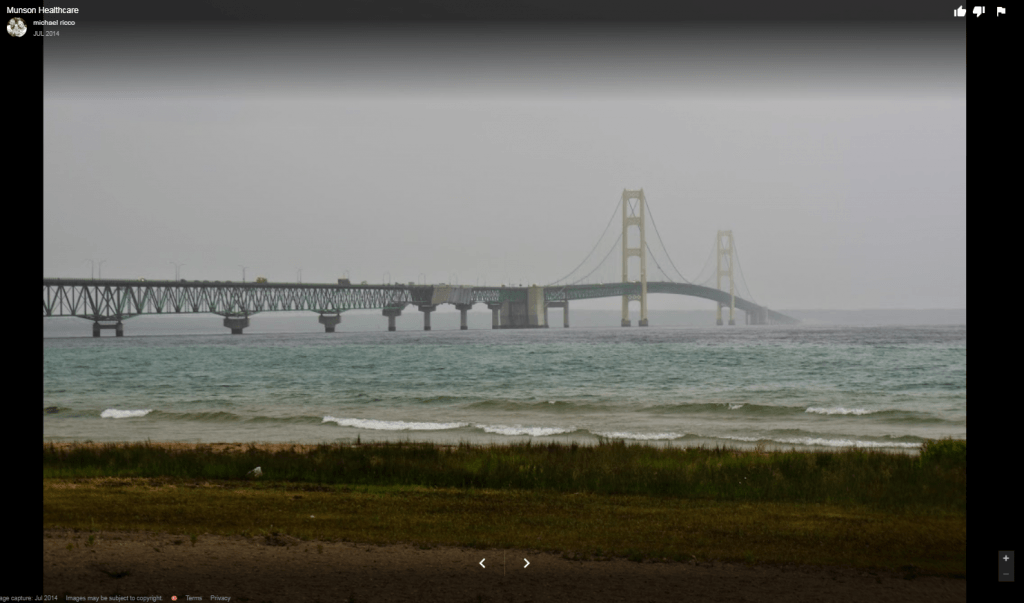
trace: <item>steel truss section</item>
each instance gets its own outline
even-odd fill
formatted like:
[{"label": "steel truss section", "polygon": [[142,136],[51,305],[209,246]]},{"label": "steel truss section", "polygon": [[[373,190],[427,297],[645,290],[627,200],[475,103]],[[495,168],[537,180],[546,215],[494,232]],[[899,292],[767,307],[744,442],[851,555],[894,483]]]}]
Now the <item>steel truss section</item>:
[{"label": "steel truss section", "polygon": [[[67,279],[43,279],[43,317],[76,316],[96,321],[116,321],[137,315],[173,313],[211,313],[227,316],[245,316],[261,312],[286,311],[306,311],[331,314],[352,310],[384,309],[400,310],[409,305],[430,306],[435,291],[433,286],[302,284],[292,283],[228,283]],[[554,302],[641,295],[641,283],[616,283],[594,285],[569,285],[544,288],[544,301]],[[647,292],[695,296],[726,304],[732,301],[729,292],[693,284],[648,281]],[[528,289],[516,287],[472,287],[471,303],[500,304],[504,302],[526,302]],[[757,318],[757,324],[795,324],[800,321],[735,296],[735,307]]]}]

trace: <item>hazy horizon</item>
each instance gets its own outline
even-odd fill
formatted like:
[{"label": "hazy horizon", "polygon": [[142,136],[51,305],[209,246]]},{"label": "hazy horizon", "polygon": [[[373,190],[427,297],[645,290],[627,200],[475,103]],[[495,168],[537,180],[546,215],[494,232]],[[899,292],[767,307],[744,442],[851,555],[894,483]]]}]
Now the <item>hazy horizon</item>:
[{"label": "hazy horizon", "polygon": [[[202,28],[110,36],[98,28],[83,29],[46,46],[44,104],[44,277],[86,277],[101,260],[104,278],[173,279],[178,262],[182,279],[242,281],[261,276],[283,282],[333,282],[346,274],[355,282],[549,283],[569,273],[597,242],[624,189],[642,188],[669,255],[687,279],[701,271],[719,229],[733,230],[746,282],[757,302],[772,308],[855,309],[966,308],[966,48],[964,31],[884,26],[810,30],[806,28],[550,27],[315,28],[302,38],[276,38],[257,26],[235,26],[215,37]],[[708,300],[661,295],[649,299],[654,310],[713,308]],[[587,301],[585,308],[618,308],[619,298]]]}]

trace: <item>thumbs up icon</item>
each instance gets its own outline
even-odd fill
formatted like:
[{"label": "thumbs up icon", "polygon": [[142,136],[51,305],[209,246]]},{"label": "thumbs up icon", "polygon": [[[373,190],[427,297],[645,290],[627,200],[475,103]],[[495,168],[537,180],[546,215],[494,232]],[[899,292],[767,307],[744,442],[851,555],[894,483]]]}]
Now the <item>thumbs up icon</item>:
[{"label": "thumbs up icon", "polygon": [[985,11],[985,7],[981,6],[975,6],[973,12],[976,16],[976,17],[980,17]]},{"label": "thumbs up icon", "polygon": [[964,17],[966,13],[966,10],[962,7],[964,6],[960,5],[959,8],[954,10],[954,16],[957,17]]}]

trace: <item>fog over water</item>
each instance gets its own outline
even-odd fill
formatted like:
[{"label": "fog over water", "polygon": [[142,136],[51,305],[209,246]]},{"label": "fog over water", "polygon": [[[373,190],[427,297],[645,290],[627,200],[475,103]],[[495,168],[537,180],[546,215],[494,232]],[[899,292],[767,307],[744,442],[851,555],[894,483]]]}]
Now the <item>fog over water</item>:
[{"label": "fog over water", "polygon": [[[356,282],[550,283],[571,271],[597,242],[624,189],[643,188],[667,251],[683,276],[697,276],[720,228],[733,230],[746,283],[758,302],[777,309],[966,308],[966,49],[963,31],[883,26],[810,30],[806,28],[567,27],[547,26],[309,27],[305,36],[276,36],[257,26],[234,26],[215,35],[199,26],[108,35],[99,27],[77,29],[46,48],[44,143],[44,277],[88,277],[102,260],[102,277],[231,280],[252,280],[329,282],[346,275]],[[664,295],[649,300],[654,310],[709,310],[711,301]],[[616,309],[620,300],[581,301],[582,309]]]}]

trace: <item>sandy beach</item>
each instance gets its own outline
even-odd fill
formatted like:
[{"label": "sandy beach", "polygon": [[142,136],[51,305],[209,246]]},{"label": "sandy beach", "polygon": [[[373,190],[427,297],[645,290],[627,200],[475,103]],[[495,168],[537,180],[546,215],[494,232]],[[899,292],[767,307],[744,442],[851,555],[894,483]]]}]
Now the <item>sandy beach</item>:
[{"label": "sandy beach", "polygon": [[49,594],[80,596],[108,595],[163,596],[162,601],[187,600],[186,595],[210,602],[212,596],[231,597],[230,601],[487,601],[724,601],[857,602],[966,601],[967,580],[915,575],[912,568],[901,574],[834,568],[759,566],[717,563],[637,563],[621,559],[606,561],[572,561],[557,555],[526,550],[486,550],[445,547],[422,549],[407,545],[374,546],[342,542],[310,542],[283,536],[256,537],[200,535],[193,546],[188,536],[163,533],[98,532],[92,545],[86,545],[89,533],[55,529],[43,531],[44,590]]}]

